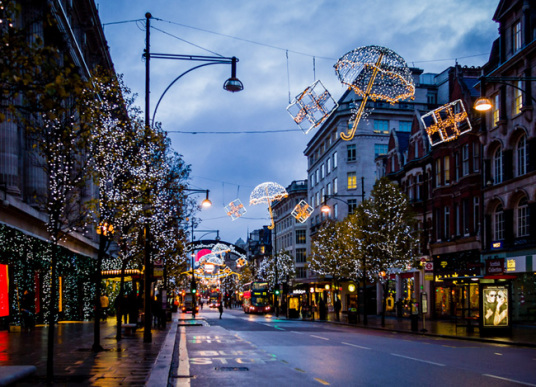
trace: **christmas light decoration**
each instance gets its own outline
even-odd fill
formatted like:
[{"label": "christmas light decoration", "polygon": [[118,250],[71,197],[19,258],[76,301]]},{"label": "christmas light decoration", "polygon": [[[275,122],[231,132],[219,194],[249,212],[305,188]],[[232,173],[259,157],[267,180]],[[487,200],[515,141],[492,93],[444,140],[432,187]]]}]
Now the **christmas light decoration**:
[{"label": "christmas light decoration", "polygon": [[411,72],[403,58],[392,50],[384,47],[371,45],[358,48],[347,53],[339,59],[334,66],[336,74],[340,82],[350,87],[358,96],[362,97],[361,103],[353,118],[352,128],[346,133],[341,132],[341,138],[347,142],[354,137],[357,127],[362,116],[368,99],[384,101],[393,104],[400,100],[413,98],[415,89]]},{"label": "christmas light decoration", "polygon": [[302,200],[295,206],[295,207],[291,213],[291,215],[295,217],[300,223],[304,223],[310,216],[313,212],[314,210],[306,201]]},{"label": "christmas light decoration", "polygon": [[246,265],[247,265],[247,260],[243,259],[245,258],[241,258],[237,260],[236,263],[237,268],[240,268]]},{"label": "christmas light decoration", "polygon": [[255,205],[263,203],[267,203],[271,221],[271,225],[267,227],[273,230],[275,226],[273,218],[272,207],[272,202],[277,201],[289,196],[286,189],[277,183],[271,182],[267,182],[257,185],[253,190],[250,195],[250,205]]},{"label": "christmas light decoration", "polygon": [[451,141],[457,138],[462,134],[467,132],[472,129],[467,113],[461,100],[457,100],[444,105],[422,116],[421,119],[428,135],[429,140],[432,146],[445,142]]},{"label": "christmas light decoration", "polygon": [[322,124],[338,106],[337,103],[319,80],[310,85],[303,92],[296,96],[292,103],[287,108],[287,110],[299,127],[303,130],[305,134]]},{"label": "christmas light decoration", "polygon": [[233,221],[237,219],[243,215],[247,212],[244,206],[241,202],[240,199],[235,199],[226,206],[224,207],[226,212],[228,216],[230,216]]}]

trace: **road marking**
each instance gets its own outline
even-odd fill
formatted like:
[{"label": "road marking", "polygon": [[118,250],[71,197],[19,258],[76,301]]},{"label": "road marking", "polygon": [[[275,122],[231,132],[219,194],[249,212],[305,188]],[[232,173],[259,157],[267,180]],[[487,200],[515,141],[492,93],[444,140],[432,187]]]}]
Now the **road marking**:
[{"label": "road marking", "polygon": [[483,376],[489,377],[493,378],[510,382],[517,383],[522,385],[535,387],[536,385],[536,384],[533,384],[512,379],[498,376],[489,374],[483,374]]},{"label": "road marking", "polygon": [[318,378],[315,378],[313,379],[324,385],[329,385],[331,384],[323,380]]},{"label": "road marking", "polygon": [[438,363],[425,360],[414,358],[397,354],[393,353],[390,354],[397,357],[399,357],[404,358],[412,360],[426,363],[439,366],[445,366],[445,364]]},{"label": "road marking", "polygon": [[295,368],[296,371],[304,373],[307,372],[303,370],[298,368]]},{"label": "road marking", "polygon": [[362,349],[370,350],[372,348],[357,345],[349,343],[343,342],[341,343],[343,344],[354,347]]},{"label": "road marking", "polygon": [[305,334],[302,332],[294,331],[290,331],[293,333],[300,334]]},{"label": "road marking", "polygon": [[177,371],[177,375],[180,377],[176,380],[175,385],[177,387],[186,387],[190,386],[190,373],[189,360],[187,348],[187,342],[186,331],[185,327],[181,326],[180,329],[179,354],[179,365]]},{"label": "road marking", "polygon": [[329,338],[325,338],[320,336],[312,335],[309,336],[324,340],[329,340]]}]

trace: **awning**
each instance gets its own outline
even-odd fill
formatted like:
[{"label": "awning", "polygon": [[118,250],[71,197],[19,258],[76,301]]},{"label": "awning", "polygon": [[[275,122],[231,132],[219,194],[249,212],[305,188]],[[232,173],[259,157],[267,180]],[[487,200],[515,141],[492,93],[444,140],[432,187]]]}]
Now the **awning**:
[{"label": "awning", "polygon": [[484,279],[494,279],[498,280],[503,279],[515,279],[518,277],[515,275],[501,274],[503,275],[498,275],[484,276]]}]

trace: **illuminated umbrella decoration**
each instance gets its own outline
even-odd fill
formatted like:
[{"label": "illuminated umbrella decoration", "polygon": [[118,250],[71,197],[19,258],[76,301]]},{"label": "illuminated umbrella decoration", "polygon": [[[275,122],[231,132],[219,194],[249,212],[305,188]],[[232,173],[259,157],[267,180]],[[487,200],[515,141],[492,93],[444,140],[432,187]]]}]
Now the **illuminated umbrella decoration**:
[{"label": "illuminated umbrella decoration", "polygon": [[362,100],[353,120],[352,128],[346,133],[341,132],[341,138],[346,141],[351,140],[354,136],[368,99],[386,101],[392,104],[402,99],[413,98],[415,89],[411,72],[403,58],[392,50],[379,46],[364,46],[349,52],[340,58],[334,66],[338,78],[340,82],[350,87]]},{"label": "illuminated umbrella decoration", "polygon": [[256,186],[250,195],[250,205],[255,205],[259,204],[264,203],[268,204],[268,208],[270,215],[271,221],[271,225],[267,227],[273,230],[275,226],[273,218],[272,207],[272,202],[280,200],[288,196],[288,194],[285,188],[278,184],[273,182],[266,182]]}]

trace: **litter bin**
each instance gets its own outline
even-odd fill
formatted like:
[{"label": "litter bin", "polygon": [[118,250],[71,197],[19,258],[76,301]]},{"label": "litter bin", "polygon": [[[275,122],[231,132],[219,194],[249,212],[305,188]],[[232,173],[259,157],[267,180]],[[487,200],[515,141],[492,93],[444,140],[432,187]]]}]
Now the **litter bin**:
[{"label": "litter bin", "polygon": [[416,332],[418,331],[418,315],[411,315],[411,331]]},{"label": "litter bin", "polygon": [[348,323],[353,324],[357,324],[357,310],[355,309],[349,309],[348,312]]}]

